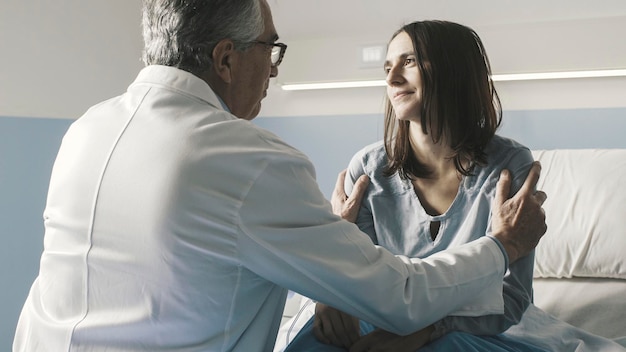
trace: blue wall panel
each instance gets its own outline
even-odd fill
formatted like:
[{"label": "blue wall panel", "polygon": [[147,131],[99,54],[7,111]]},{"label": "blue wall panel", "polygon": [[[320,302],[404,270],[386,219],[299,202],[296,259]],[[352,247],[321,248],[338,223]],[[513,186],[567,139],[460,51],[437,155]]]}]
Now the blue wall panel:
[{"label": "blue wall panel", "polygon": [[336,182],[336,176],[341,170],[346,168],[353,154],[363,147],[378,140],[382,139],[383,133],[382,117],[378,115],[363,115],[359,116],[331,116],[309,117],[269,118],[258,118],[254,120],[256,124],[275,133],[288,143],[300,150],[308,156],[316,167],[317,180],[323,193],[329,198]]},{"label": "blue wall panel", "polygon": [[574,149],[597,148],[626,148],[626,108],[607,108],[603,109],[548,110],[530,111],[508,111],[504,113],[500,134],[508,136],[533,149]]},{"label": "blue wall panel", "polygon": [[10,351],[18,316],[29,289],[39,269],[39,257],[43,248],[43,212],[51,168],[62,138],[72,120],[56,119],[0,118],[0,237],[2,241],[0,248],[0,278],[3,288],[0,294],[0,351]]}]

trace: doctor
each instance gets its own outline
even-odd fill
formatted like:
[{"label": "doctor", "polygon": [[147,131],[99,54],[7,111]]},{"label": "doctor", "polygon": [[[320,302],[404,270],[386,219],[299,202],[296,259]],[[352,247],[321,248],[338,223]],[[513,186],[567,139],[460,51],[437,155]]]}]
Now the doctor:
[{"label": "doctor", "polygon": [[[517,196],[505,201],[511,181],[506,174],[499,183],[493,237],[484,237],[465,246],[420,260],[398,257],[375,245],[356,226],[335,216],[316,183],[314,169],[307,157],[272,134],[249,122],[257,115],[270,78],[275,77],[287,46],[278,42],[267,0],[145,0],[143,6],[144,68],[125,93],[92,107],[71,126],[64,138],[53,169],[44,217],[45,236],[39,276],[34,282],[19,319],[13,349],[17,351],[272,351],[288,288],[400,334],[415,331],[453,312],[475,315],[502,312],[502,279],[507,265],[530,252],[545,231],[545,218],[541,206],[546,194],[531,192],[540,174],[537,164]],[[335,198],[338,210],[348,217],[358,199]]]}]

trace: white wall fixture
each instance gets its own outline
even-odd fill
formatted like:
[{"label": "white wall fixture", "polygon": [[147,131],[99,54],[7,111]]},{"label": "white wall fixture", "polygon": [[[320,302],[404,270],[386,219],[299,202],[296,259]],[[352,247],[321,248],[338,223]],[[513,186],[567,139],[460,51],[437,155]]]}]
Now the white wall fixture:
[{"label": "white wall fixture", "polygon": [[360,68],[370,68],[374,67],[378,68],[382,67],[386,54],[386,45],[382,44],[377,45],[373,45],[363,46],[359,48],[359,64]]}]

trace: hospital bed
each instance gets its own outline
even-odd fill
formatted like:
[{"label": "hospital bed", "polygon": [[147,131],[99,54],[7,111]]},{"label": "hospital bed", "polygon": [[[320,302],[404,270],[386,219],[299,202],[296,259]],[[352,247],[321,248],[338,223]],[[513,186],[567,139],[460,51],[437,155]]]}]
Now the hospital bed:
[{"label": "hospital bed", "polygon": [[626,345],[626,149],[589,149],[585,150],[555,150],[533,151],[534,157],[542,162],[542,176],[537,186],[548,194],[544,207],[546,213],[548,229],[536,250],[534,289],[534,300],[536,305],[545,311],[572,325],[601,336],[620,341],[622,345]]}]

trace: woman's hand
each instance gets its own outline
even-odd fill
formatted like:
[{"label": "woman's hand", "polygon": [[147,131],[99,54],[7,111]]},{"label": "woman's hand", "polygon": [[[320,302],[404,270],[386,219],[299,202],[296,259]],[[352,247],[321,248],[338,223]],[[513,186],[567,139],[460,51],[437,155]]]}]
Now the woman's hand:
[{"label": "woman's hand", "polygon": [[405,336],[398,335],[379,329],[378,329],[364,336],[356,342],[349,348],[349,352],[361,352],[365,351],[386,352],[413,352],[420,348],[429,342],[434,328],[432,325],[409,335]]},{"label": "woman's hand", "polygon": [[336,309],[321,303],[316,304],[313,328],[314,335],[320,342],[348,349],[355,342],[360,338],[359,329],[359,322],[358,318],[353,317]]}]

